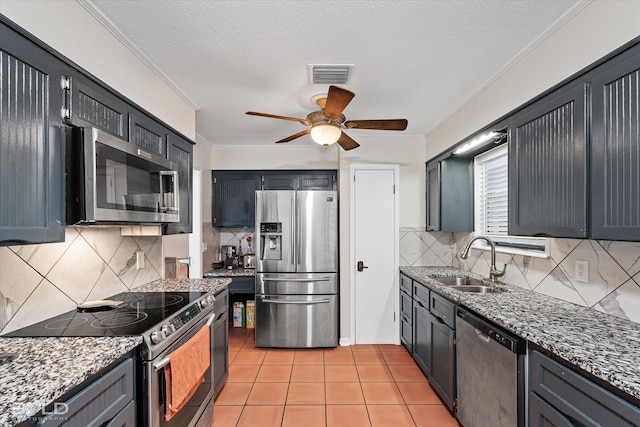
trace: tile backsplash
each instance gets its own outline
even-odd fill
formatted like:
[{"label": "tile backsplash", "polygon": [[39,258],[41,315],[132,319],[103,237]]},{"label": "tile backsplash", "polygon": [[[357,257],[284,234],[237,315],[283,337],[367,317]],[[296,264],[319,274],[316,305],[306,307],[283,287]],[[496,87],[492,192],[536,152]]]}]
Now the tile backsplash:
[{"label": "tile backsplash", "polygon": [[[162,277],[162,244],[160,236],[122,237],[119,228],[97,228],[67,227],[65,231],[65,241],[61,243],[0,247],[0,334],[9,332],[76,308],[77,303],[104,298],[136,287]],[[143,251],[145,256],[144,268],[136,269],[136,251]]]},{"label": "tile backsplash", "polygon": [[203,240],[207,245],[207,249],[203,255],[203,271],[206,272],[212,270],[212,262],[218,259],[221,245],[231,245],[236,246],[236,252],[242,245],[242,253],[245,254],[255,253],[255,239],[254,227],[213,227],[211,223],[203,223]]},{"label": "tile backsplash", "polygon": [[[640,323],[640,242],[626,242],[551,238],[550,243],[550,258],[545,259],[497,253],[496,262],[499,268],[507,264],[506,273],[502,281],[619,317]],[[489,273],[490,251],[472,250],[467,260],[460,259],[458,254],[471,237],[472,233],[458,233],[428,232],[419,228],[401,228],[400,233],[400,264],[404,266],[421,266],[438,265],[453,266],[485,276]],[[574,280],[575,260],[588,261],[588,284]]]}]

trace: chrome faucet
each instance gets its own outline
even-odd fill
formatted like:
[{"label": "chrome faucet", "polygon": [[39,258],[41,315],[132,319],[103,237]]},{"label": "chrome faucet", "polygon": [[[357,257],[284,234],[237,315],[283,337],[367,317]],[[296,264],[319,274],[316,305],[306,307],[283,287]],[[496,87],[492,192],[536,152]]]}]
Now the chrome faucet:
[{"label": "chrome faucet", "polygon": [[467,244],[460,255],[461,259],[467,259],[469,254],[470,249],[473,242],[480,239],[484,240],[490,245],[491,249],[491,264],[489,274],[489,279],[493,282],[497,282],[497,278],[501,277],[506,273],[506,263],[502,271],[498,270],[496,266],[495,243],[490,239],[486,237],[482,236],[477,236],[472,239]]}]

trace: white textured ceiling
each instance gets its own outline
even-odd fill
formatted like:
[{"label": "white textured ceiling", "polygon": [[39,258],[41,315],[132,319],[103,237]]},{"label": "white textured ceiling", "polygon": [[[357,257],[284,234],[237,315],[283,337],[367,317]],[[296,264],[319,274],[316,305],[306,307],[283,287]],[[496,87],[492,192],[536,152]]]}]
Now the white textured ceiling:
[{"label": "white textured ceiling", "polygon": [[[244,115],[247,110],[304,118],[314,108],[309,99],[316,94],[326,92],[328,86],[308,84],[307,64],[355,64],[351,80],[344,87],[357,94],[344,113],[348,119],[378,119],[407,118],[409,123],[405,135],[425,135],[455,111],[579,9],[586,2],[573,0],[378,1],[276,0],[231,1],[209,0],[92,0],[88,6],[96,8],[159,70],[197,106],[197,132],[214,145],[243,144],[267,144],[304,129],[299,123]],[[348,131],[353,138],[363,134],[384,134],[390,131]],[[309,137],[305,136],[288,144],[311,144]]]}]

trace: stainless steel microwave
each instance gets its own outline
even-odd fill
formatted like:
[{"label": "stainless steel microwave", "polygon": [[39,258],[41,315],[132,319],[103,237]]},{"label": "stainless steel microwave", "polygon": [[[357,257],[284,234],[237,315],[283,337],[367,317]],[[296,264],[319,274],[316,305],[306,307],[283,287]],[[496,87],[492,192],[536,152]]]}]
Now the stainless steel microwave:
[{"label": "stainless steel microwave", "polygon": [[146,152],[135,145],[93,127],[67,128],[66,143],[66,163],[67,225],[115,224],[153,224],[179,222],[179,198],[177,165],[157,154]]}]

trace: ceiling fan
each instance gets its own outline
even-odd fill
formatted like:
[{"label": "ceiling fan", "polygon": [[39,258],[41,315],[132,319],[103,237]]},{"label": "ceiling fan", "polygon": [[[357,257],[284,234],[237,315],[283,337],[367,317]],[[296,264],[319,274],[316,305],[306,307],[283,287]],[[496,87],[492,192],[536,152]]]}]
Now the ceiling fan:
[{"label": "ceiling fan", "polygon": [[310,133],[312,139],[317,143],[326,147],[336,142],[345,150],[355,149],[360,145],[342,130],[350,129],[393,130],[401,131],[406,129],[408,123],[406,119],[374,120],[347,120],[342,113],[356,94],[352,92],[336,86],[330,86],[326,97],[320,96],[312,98],[321,109],[310,113],[303,119],[249,111],[245,114],[299,122],[309,128],[275,142],[278,143],[285,143]]}]

